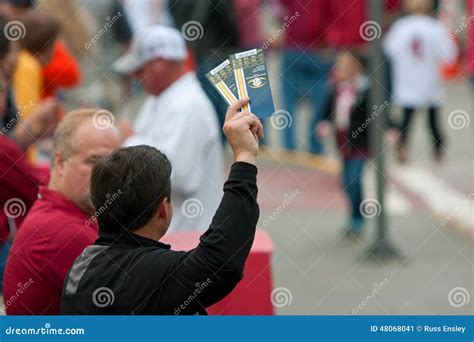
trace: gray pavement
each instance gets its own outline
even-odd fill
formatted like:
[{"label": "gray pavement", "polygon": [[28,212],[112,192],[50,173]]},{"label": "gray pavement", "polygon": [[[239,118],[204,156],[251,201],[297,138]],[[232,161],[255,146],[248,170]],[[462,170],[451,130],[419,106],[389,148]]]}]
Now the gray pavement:
[{"label": "gray pavement", "polygon": [[[370,262],[364,259],[365,253],[374,240],[375,220],[369,221],[365,235],[358,241],[345,240],[341,235],[347,210],[338,182],[338,172],[321,172],[318,167],[301,168],[276,157],[273,162],[260,162],[262,208],[260,225],[272,214],[285,193],[290,193],[296,188],[300,189],[300,197],[282,210],[266,228],[275,242],[275,253],[273,258],[274,286],[280,293],[278,314],[326,315],[333,314],[390,314],[407,315],[411,314],[448,315],[473,314],[474,276],[474,250],[473,246],[474,216],[472,196],[474,191],[473,174],[473,106],[474,94],[470,93],[465,80],[460,79],[446,85],[446,101],[440,117],[441,125],[448,141],[445,161],[440,164],[433,163],[425,113],[420,112],[416,117],[411,134],[411,162],[401,167],[395,160],[392,147],[388,146],[386,151],[387,173],[387,211],[391,241],[406,258],[403,262]],[[299,133],[301,149],[306,150],[306,125],[310,109],[302,104],[295,127]],[[449,120],[451,113],[460,110],[468,122],[462,128],[456,127]],[[374,165],[369,165],[365,181],[373,187],[375,171]],[[268,136],[272,146],[279,145],[279,132],[270,129]],[[336,158],[333,145],[328,141],[328,157]],[[456,229],[459,223],[463,226],[463,230]],[[280,185],[284,179],[289,179],[284,185]]]}]

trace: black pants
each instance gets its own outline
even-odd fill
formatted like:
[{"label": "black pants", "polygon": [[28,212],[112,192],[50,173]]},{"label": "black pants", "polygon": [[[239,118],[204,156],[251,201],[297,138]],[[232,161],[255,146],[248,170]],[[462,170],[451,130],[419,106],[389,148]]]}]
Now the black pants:
[{"label": "black pants", "polygon": [[[438,117],[439,107],[428,107],[428,120],[432,135],[434,144],[436,149],[440,149],[443,144],[443,139],[439,127],[437,117]],[[406,146],[410,125],[415,108],[410,107],[403,108],[404,117],[401,127],[400,125],[401,139],[402,146]]]}]

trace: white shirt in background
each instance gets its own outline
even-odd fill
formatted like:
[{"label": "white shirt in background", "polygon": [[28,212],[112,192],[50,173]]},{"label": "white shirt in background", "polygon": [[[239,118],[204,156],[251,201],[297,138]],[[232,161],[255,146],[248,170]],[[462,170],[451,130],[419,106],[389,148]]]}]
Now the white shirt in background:
[{"label": "white shirt in background", "polygon": [[223,192],[223,149],[221,145],[217,116],[213,107],[194,74],[190,72],[182,76],[158,96],[149,96],[141,108],[134,125],[134,135],[125,141],[124,146],[149,145],[158,149],[168,157],[172,165],[172,173],[171,177],[172,185],[171,195],[173,208],[173,217],[169,231],[180,231],[187,230],[204,231],[208,228],[220,202]]},{"label": "white shirt in background", "polygon": [[441,104],[443,92],[440,73],[442,64],[451,63],[455,60],[457,49],[446,28],[437,20],[429,16],[409,15],[396,21],[389,30],[384,41],[384,49],[391,61],[393,82],[393,101],[403,107],[418,107]]}]

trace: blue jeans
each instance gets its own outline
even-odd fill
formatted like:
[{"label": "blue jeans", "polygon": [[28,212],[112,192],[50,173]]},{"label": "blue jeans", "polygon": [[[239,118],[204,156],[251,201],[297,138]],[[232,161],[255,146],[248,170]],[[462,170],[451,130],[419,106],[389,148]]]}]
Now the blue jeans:
[{"label": "blue jeans", "polygon": [[285,109],[291,114],[293,121],[291,126],[284,129],[283,143],[285,148],[289,150],[296,150],[296,142],[294,132],[296,124],[296,106],[302,98],[306,98],[310,102],[312,113],[308,130],[310,150],[313,154],[323,154],[323,146],[319,138],[315,133],[315,129],[321,119],[328,93],[328,76],[332,64],[330,60],[325,58],[314,51],[307,51],[305,54],[298,50],[292,50],[288,49],[283,51],[282,76],[283,82],[282,87]]},{"label": "blue jeans", "polygon": [[7,241],[7,242],[1,244],[0,247],[0,293],[2,292],[3,288],[3,275],[5,268],[7,260],[12,243],[11,241]]},{"label": "blue jeans", "polygon": [[351,159],[345,159],[343,162],[342,179],[342,183],[345,192],[350,202],[351,208],[351,216],[349,226],[348,228],[354,230],[360,230],[363,228],[364,218],[361,213],[360,208],[363,198],[362,180],[363,172],[366,160],[362,158],[355,158]]}]

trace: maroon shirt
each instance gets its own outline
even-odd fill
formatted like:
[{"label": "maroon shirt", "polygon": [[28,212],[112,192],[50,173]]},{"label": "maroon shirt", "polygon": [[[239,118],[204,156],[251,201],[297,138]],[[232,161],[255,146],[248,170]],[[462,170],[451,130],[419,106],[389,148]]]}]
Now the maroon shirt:
[{"label": "maroon shirt", "polygon": [[[36,199],[39,185],[46,185],[49,179],[49,170],[36,167],[29,162],[26,157],[26,153],[20,149],[16,143],[4,135],[0,135],[0,235],[0,244],[2,244],[9,234],[9,227],[6,212],[10,212],[9,216],[15,221],[16,227],[20,226],[28,211]],[[11,206],[6,204],[10,200]]]},{"label": "maroon shirt", "polygon": [[284,22],[287,23],[285,28],[286,32],[285,47],[288,48],[302,49],[302,52],[311,48],[316,48],[325,44],[325,36],[328,26],[331,24],[328,20],[328,0],[306,0],[302,2],[295,0],[279,0],[285,9],[285,13]]},{"label": "maroon shirt", "polygon": [[92,244],[97,239],[98,229],[96,224],[88,220],[88,216],[78,207],[59,193],[41,186],[38,197],[23,223],[14,241],[6,267],[3,282],[3,290],[6,312],[10,315],[24,315],[28,314],[41,315],[55,315],[60,313],[60,300],[64,281],[68,271],[77,257],[81,254],[85,247]]},{"label": "maroon shirt", "polygon": [[[326,38],[329,44],[337,48],[346,48],[359,47],[367,43],[360,31],[364,29],[362,26],[366,21],[370,20],[370,16],[369,9],[366,5],[367,0],[357,0],[347,1],[334,0],[328,1],[329,7],[326,14],[329,25],[326,28]],[[384,5],[385,13],[394,13],[401,9],[401,0],[385,0]],[[375,32],[368,32],[369,36]]]}]

